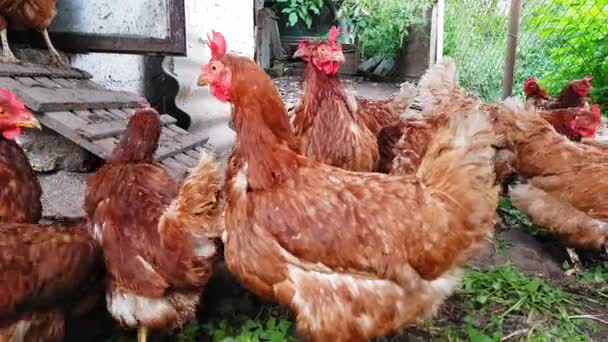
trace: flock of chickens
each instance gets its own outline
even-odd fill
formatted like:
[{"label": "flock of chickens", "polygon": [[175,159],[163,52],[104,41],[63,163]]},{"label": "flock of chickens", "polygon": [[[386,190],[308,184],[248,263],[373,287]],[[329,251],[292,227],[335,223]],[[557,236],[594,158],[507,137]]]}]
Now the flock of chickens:
[{"label": "flock of chickens", "polygon": [[[301,101],[294,110],[293,124],[269,76],[250,59],[229,53],[223,36],[216,32],[208,39],[213,58],[203,67],[197,84],[208,87],[216,98],[232,104],[232,121],[237,137],[222,178],[216,158],[206,152],[184,182],[179,185],[154,159],[161,128],[158,112],[143,107],[130,119],[126,132],[109,161],[88,179],[83,218],[59,227],[41,226],[40,186],[21,148],[13,141],[23,128],[41,127],[34,117],[7,88],[0,91],[0,276],[0,341],[62,341],[66,317],[82,314],[104,301],[110,315],[124,327],[138,328],[139,341],[145,341],[149,330],[173,330],[194,319],[204,289],[219,257],[242,284],[259,296],[281,303],[294,311],[298,332],[314,341],[364,341],[400,330],[431,316],[458,285],[467,263],[493,234],[500,185],[516,174],[521,180],[509,190],[514,204],[539,225],[561,237],[567,246],[600,250],[608,246],[608,164],[608,149],[591,141],[577,141],[592,138],[600,123],[598,107],[588,105],[589,78],[570,82],[557,100],[551,100],[532,78],[526,82],[527,107],[512,99],[489,105],[464,94],[457,84],[455,63],[448,59],[430,68],[416,87],[404,85],[400,94],[391,100],[375,101],[356,98],[347,92],[336,75],[344,58],[336,29],[332,29],[327,40],[303,42],[295,54],[306,62]],[[418,115],[403,115],[416,98],[423,109]]]}]

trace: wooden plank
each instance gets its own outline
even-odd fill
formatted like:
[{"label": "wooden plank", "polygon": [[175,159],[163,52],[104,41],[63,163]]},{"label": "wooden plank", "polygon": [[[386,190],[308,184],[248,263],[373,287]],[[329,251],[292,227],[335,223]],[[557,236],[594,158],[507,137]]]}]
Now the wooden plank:
[{"label": "wooden plank", "polygon": [[15,92],[20,88],[24,88],[25,86],[21,83],[16,80],[9,77],[0,77],[0,88],[7,88],[12,91]]},{"label": "wooden plank", "polygon": [[185,130],[176,125],[173,124],[168,126],[168,128],[174,132],[178,133],[184,135],[182,134],[187,134],[189,133]]},{"label": "wooden plank", "polygon": [[38,81],[31,77],[16,77],[15,79],[25,86],[28,87],[37,87],[42,86]]},{"label": "wooden plank", "polygon": [[200,152],[194,149],[188,149],[190,150],[186,150],[184,153],[190,157],[198,161],[200,157]]},{"label": "wooden plank", "polygon": [[63,88],[63,87],[56,83],[51,80],[50,78],[46,77],[34,77],[36,78],[32,78],[39,83],[42,87],[50,89],[54,89]]},{"label": "wooden plank", "polygon": [[183,165],[172,158],[167,158],[160,163],[164,165],[165,165],[173,177],[181,181],[184,178],[188,171],[188,168],[184,165]]},{"label": "wooden plank", "polygon": [[69,112],[48,112],[50,113],[45,113],[38,116],[39,121],[45,126],[55,131],[89,151],[97,156],[105,159],[107,156],[107,151],[104,150],[102,146],[97,145],[79,136],[75,130],[82,125],[88,124],[80,118]]},{"label": "wooden plank", "polygon": [[190,168],[191,168],[197,165],[198,161],[198,160],[192,157],[191,157],[185,153],[180,153],[182,154],[176,154],[174,158],[178,161],[184,164]]},{"label": "wooden plank", "polygon": [[59,78],[53,78],[52,80],[60,85],[65,88],[78,88],[78,86],[76,83],[72,82],[71,83],[69,79]]},{"label": "wooden plank", "polygon": [[40,112],[49,112],[64,111],[72,109],[101,109],[111,107],[137,107],[146,100],[131,93],[123,92],[115,92],[107,90],[77,89],[61,88],[63,89],[49,89],[41,87],[33,88],[17,88],[15,92],[22,100],[26,106],[35,111]]},{"label": "wooden plank", "polygon": [[189,149],[196,147],[205,143],[208,141],[208,138],[201,135],[195,134],[183,136],[177,141],[170,145],[166,146],[162,146],[157,150],[155,158],[158,160],[163,160],[181,153]]},{"label": "wooden plank", "polygon": [[74,110],[70,112],[73,112],[78,116],[85,119],[87,121],[91,124],[94,124],[113,120],[113,118],[106,115],[102,112],[103,113],[96,113],[92,111],[88,110]]},{"label": "wooden plank", "polygon": [[[129,120],[113,120],[111,121],[107,121],[94,124],[91,124],[79,129],[78,133],[91,140],[96,140],[113,136],[122,135],[125,131]],[[162,125],[166,125],[171,124],[176,122],[177,120],[169,115],[165,114],[160,116],[161,122]]]},{"label": "wooden plank", "polygon": [[0,63],[0,77],[60,77],[65,78],[88,79],[92,78],[92,75],[87,72],[73,68],[67,69],[44,65],[28,63],[15,64],[11,63]]},{"label": "wooden plank", "polygon": [[129,117],[126,112],[120,109],[112,108],[114,109],[105,109],[108,111],[116,115],[122,119],[128,119]]},{"label": "wooden plank", "polygon": [[92,112],[97,114],[106,117],[111,120],[119,120],[123,119],[119,116],[105,109],[94,109],[96,110],[91,110]]}]

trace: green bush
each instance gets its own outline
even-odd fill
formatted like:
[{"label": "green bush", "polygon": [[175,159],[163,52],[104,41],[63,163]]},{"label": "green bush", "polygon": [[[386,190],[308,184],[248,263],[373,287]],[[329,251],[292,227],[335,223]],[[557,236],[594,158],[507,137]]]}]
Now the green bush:
[{"label": "green bush", "polygon": [[344,0],[338,13],[338,19],[347,37],[355,38],[365,56],[381,55],[385,57],[396,57],[408,33],[408,28],[426,24],[428,20],[427,13],[433,2],[432,0]]}]

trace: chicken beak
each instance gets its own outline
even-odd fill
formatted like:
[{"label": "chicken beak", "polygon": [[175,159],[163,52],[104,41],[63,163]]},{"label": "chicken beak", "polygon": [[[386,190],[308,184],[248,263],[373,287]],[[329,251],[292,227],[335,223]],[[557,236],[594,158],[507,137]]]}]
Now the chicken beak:
[{"label": "chicken beak", "polygon": [[335,61],[341,64],[345,62],[345,57],[342,51],[339,51],[335,53],[334,57],[334,61]]},{"label": "chicken beak", "polygon": [[293,56],[294,60],[296,58],[303,58],[304,54],[302,49],[297,49]]},{"label": "chicken beak", "polygon": [[210,80],[204,75],[202,74],[198,77],[197,84],[199,86],[206,86],[210,84]]},{"label": "chicken beak", "polygon": [[24,121],[17,122],[16,125],[17,127],[24,128],[31,128],[42,129],[40,122],[37,119],[33,118],[32,119]]}]

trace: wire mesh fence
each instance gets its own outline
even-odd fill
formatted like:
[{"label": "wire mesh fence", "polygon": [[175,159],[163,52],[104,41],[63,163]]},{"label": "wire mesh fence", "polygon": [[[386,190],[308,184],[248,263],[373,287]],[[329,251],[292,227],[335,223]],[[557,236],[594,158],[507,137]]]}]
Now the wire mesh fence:
[{"label": "wire mesh fence", "polygon": [[[542,85],[546,86],[551,95],[557,96],[561,88],[571,79],[592,75],[594,90],[591,95],[594,101],[603,104],[608,104],[608,23],[608,0],[583,1],[579,0],[524,0],[522,6],[519,35],[514,76],[514,94],[522,94],[522,81],[531,76],[536,77]],[[487,101],[494,101],[501,98],[509,17],[510,0],[447,0],[445,18],[445,55],[453,56],[459,67],[459,77],[462,85]]]}]

